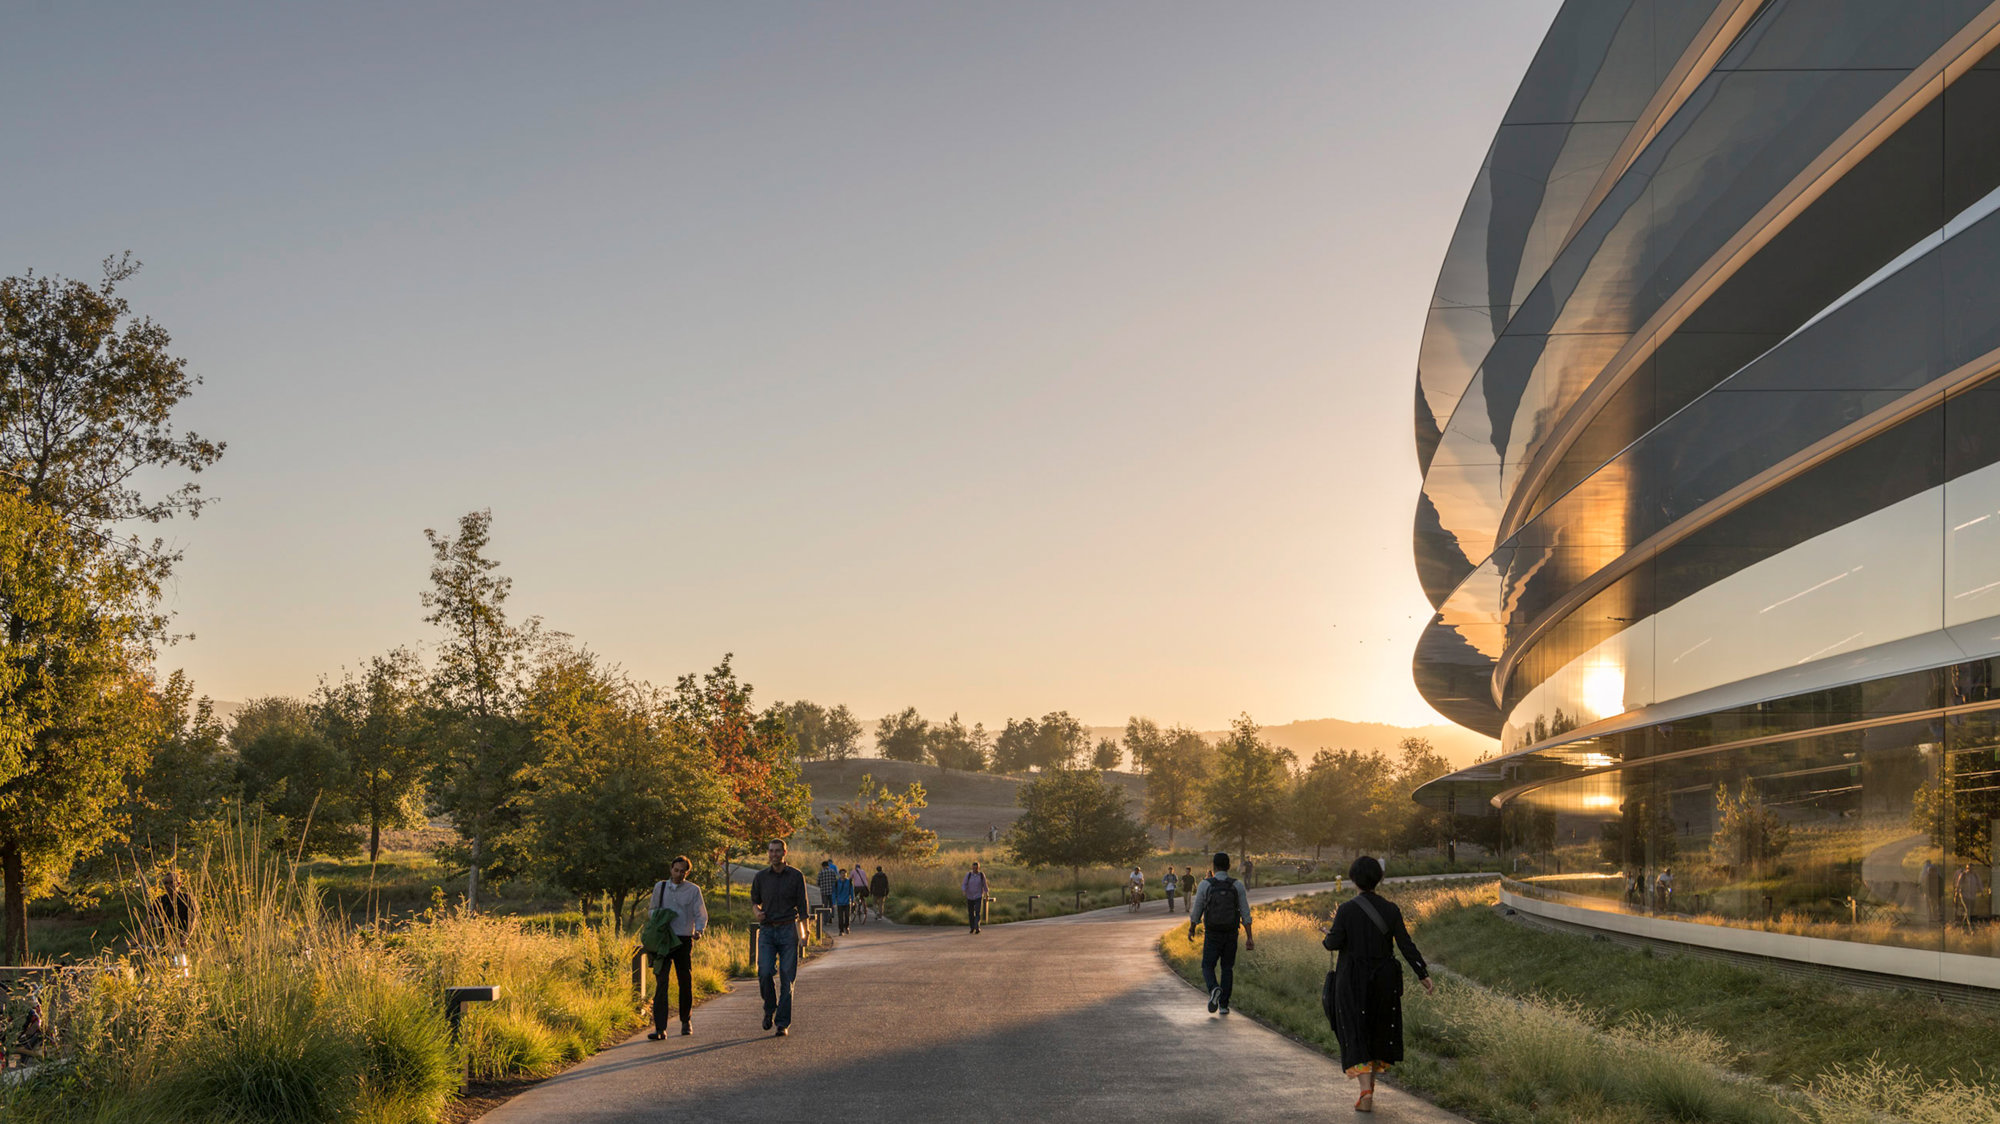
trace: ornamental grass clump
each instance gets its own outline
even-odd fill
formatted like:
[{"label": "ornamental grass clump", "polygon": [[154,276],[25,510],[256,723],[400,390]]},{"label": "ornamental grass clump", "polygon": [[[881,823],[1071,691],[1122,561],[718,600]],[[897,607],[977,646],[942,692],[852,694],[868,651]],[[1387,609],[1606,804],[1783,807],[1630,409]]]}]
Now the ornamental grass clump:
[{"label": "ornamental grass clump", "polygon": [[[557,927],[437,909],[407,923],[357,926],[324,907],[316,889],[248,832],[238,831],[183,881],[201,906],[200,920],[183,944],[156,931],[127,957],[104,955],[63,974],[49,1001],[54,1036],[50,1059],[20,1084],[0,1086],[0,1117],[35,1124],[86,1122],[274,1121],[414,1124],[439,1120],[468,1070],[482,1080],[544,1076],[586,1055],[638,1021],[628,973],[633,941],[607,922],[559,932]],[[500,1001],[467,1006],[460,1042],[454,1046],[443,1007],[444,988],[463,984],[496,985]],[[719,990],[731,953],[721,946],[703,958],[703,984]],[[135,891],[150,902],[151,886]]]}]

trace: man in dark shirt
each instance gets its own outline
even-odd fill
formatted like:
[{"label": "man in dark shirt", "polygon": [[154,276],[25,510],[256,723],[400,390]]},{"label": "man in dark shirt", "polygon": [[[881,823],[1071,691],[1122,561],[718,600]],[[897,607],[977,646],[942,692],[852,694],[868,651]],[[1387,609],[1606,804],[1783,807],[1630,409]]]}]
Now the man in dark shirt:
[{"label": "man in dark shirt", "polygon": [[806,884],[801,872],[785,863],[787,844],[781,839],[769,843],[769,866],[752,877],[751,898],[761,930],[759,935],[758,976],[764,1007],[764,1029],[771,1030],[775,1024],[776,1037],[787,1036],[792,1017],[792,987],[796,975],[800,936],[799,928],[807,907]]}]

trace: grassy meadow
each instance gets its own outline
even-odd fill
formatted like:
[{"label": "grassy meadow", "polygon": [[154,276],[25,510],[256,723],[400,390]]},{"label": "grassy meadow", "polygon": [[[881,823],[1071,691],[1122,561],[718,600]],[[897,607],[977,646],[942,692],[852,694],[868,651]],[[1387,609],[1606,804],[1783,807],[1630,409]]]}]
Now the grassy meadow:
[{"label": "grassy meadow", "polygon": [[[2000,1089],[1986,1070],[2000,1027],[1999,1016],[1904,993],[1876,993],[1799,980],[1699,958],[1658,956],[1581,936],[1545,933],[1497,916],[1491,882],[1390,887],[1439,982],[1434,996],[1410,986],[1404,997],[1406,1058],[1393,1081],[1475,1119],[1498,1122],[1696,1122],[1851,1124],[1887,1119],[1939,1124],[2000,1119]],[[1331,959],[1318,940],[1340,896],[1322,894],[1257,909],[1258,950],[1238,959],[1234,1006],[1302,1040],[1337,1052],[1317,995]],[[1199,980],[1199,949],[1168,934],[1162,940],[1163,956],[1185,978]]]}]

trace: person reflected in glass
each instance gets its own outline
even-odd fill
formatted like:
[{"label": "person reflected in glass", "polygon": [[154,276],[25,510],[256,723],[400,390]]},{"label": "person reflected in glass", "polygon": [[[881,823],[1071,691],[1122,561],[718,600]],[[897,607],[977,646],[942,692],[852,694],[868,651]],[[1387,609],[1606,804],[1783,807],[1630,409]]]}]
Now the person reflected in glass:
[{"label": "person reflected in glass", "polygon": [[1372,1112],[1376,1074],[1385,1072],[1403,1058],[1401,999],[1404,973],[1394,954],[1398,948],[1428,993],[1434,988],[1426,963],[1411,939],[1398,906],[1374,892],[1384,876],[1379,860],[1365,855],[1356,859],[1347,873],[1358,893],[1337,909],[1322,946],[1340,954],[1323,998],[1325,1010],[1340,1045],[1342,1070],[1361,1084],[1354,1111]]},{"label": "person reflected in glass", "polygon": [[1985,890],[1984,882],[1968,861],[1961,867],[1954,881],[1954,894],[1960,919],[1968,934],[1973,928],[1973,919],[1978,900]]}]

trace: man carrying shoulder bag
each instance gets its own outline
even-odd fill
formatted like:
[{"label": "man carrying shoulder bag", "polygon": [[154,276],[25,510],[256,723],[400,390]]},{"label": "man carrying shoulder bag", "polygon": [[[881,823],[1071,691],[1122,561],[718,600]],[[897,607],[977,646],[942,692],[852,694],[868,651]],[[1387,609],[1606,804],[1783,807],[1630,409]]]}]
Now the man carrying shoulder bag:
[{"label": "man carrying shoulder bag", "polygon": [[693,942],[701,936],[709,921],[700,888],[687,879],[692,864],[686,856],[677,856],[670,866],[670,878],[656,883],[651,894],[649,918],[641,934],[642,945],[652,957],[657,977],[652,1006],[653,1029],[648,1038],[655,1041],[664,1039],[668,1013],[669,967],[679,988],[679,1011],[682,1035],[691,1035],[692,980],[691,961]]}]

